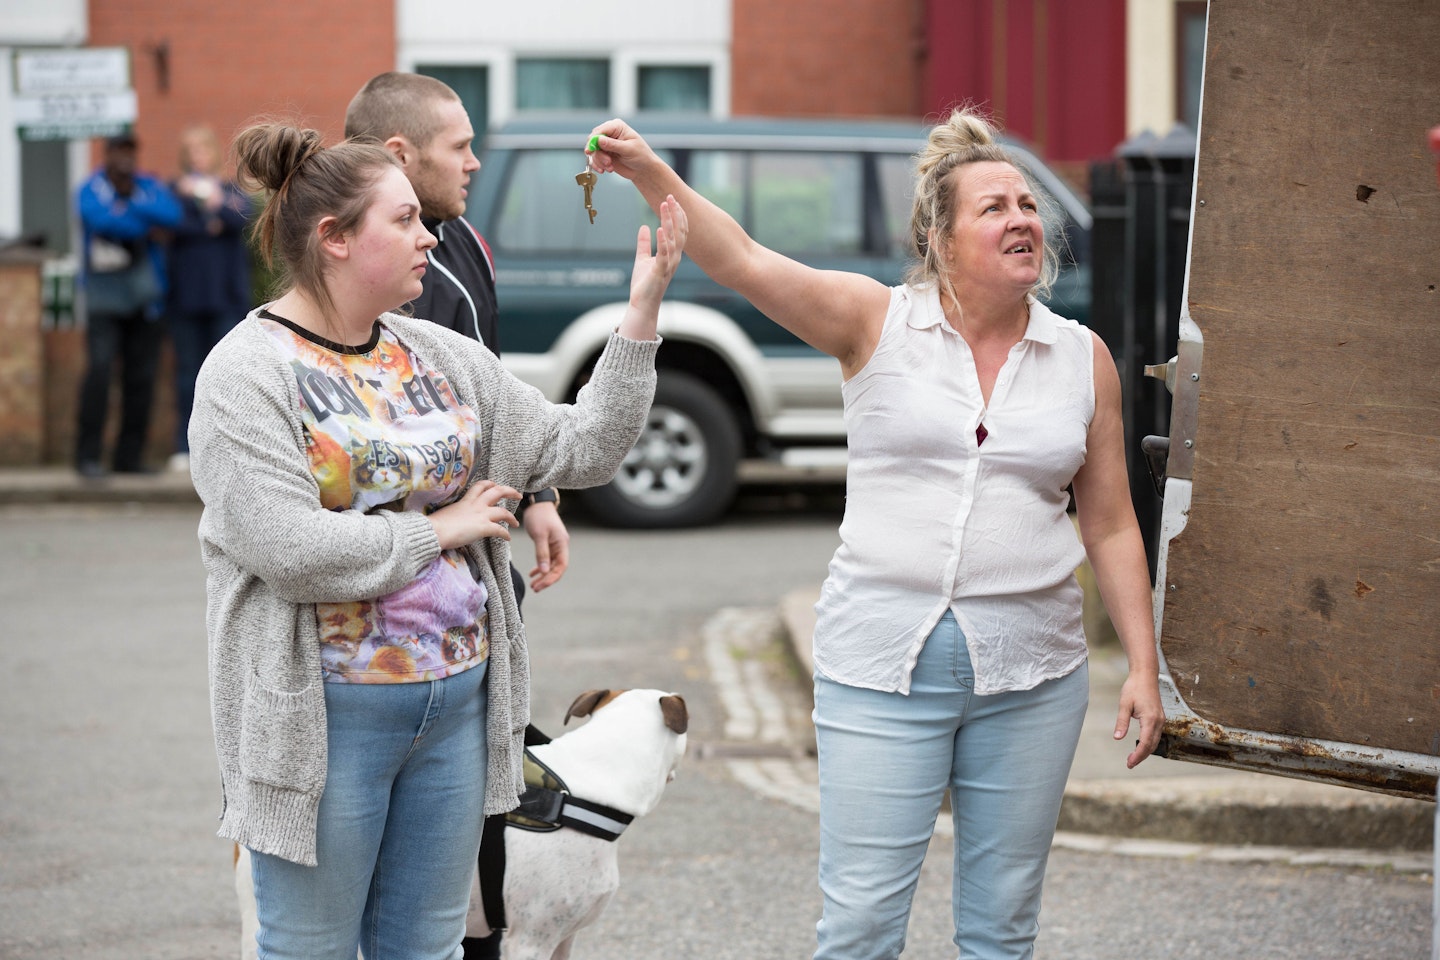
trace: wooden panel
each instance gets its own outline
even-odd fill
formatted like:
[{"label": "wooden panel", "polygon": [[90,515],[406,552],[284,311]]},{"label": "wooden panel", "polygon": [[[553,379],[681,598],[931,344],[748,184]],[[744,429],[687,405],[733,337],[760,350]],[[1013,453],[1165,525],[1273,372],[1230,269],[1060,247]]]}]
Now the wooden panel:
[{"label": "wooden panel", "polygon": [[1188,308],[1204,336],[1191,511],[1185,531],[1170,544],[1162,648],[1179,692],[1198,716],[1229,727],[1440,755],[1440,284],[1440,197],[1424,134],[1440,117],[1440,4],[1433,0],[1367,0],[1319,4],[1302,0],[1211,0]]}]

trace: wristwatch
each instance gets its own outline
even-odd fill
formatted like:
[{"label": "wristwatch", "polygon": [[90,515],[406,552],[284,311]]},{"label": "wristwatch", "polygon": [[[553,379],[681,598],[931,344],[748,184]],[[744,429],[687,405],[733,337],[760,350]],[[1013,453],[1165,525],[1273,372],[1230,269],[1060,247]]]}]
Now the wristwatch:
[{"label": "wristwatch", "polygon": [[555,504],[558,510],[560,502],[560,494],[556,488],[551,487],[523,494],[521,500],[522,507],[527,507],[534,503],[550,502]]}]

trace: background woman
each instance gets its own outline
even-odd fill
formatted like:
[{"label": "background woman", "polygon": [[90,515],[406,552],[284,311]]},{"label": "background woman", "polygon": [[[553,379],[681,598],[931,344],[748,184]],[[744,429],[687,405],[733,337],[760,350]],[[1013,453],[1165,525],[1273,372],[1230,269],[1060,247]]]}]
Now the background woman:
[{"label": "background woman", "polygon": [[[1162,721],[1146,556],[1128,493],[1117,371],[1102,341],[1080,324],[1058,317],[1035,299],[1056,272],[1035,189],[997,143],[993,126],[970,110],[959,110],[933,129],[919,159],[911,230],[919,260],[906,284],[891,289],[862,275],[814,270],[756,244],[730,216],[686,187],[633,130],[617,119],[600,125],[592,166],[631,179],[653,207],[673,193],[690,216],[689,254],[714,280],[738,291],[776,322],[841,362],[849,454],[846,509],[838,547],[817,607],[815,705],[821,796],[820,884],[824,899],[817,958],[896,958],[903,948],[911,899],[944,792],[951,791],[955,832],[953,900],[957,947],[966,959],[1031,957],[1047,856],[1088,698],[1082,593],[1073,573],[1087,554],[1130,663],[1114,732],[1119,740],[1136,718],[1141,738],[1126,762],[1133,767],[1155,749]],[[1079,542],[1066,512],[1072,485],[1080,530]]]},{"label": "background woman", "polygon": [[251,849],[260,957],[353,960],[358,947],[364,955],[457,960],[484,815],[514,807],[521,778],[521,734],[528,718],[528,661],[509,571],[509,509],[522,491],[549,485],[582,486],[608,481],[637,437],[653,393],[657,308],[684,246],[685,220],[677,205],[665,203],[652,258],[648,227],[640,230],[629,308],[574,406],[555,406],[507,374],[483,345],[431,323],[386,312],[416,297],[434,238],[422,227],[416,195],[391,154],[378,145],[349,142],[324,150],[317,132],[261,124],[236,140],[241,174],[273,192],[256,225],[262,252],[278,256],[290,284],[283,296],[251,313],[210,354],[199,377],[190,429],[192,474],[205,506],[199,530],[207,576],[212,705],[224,796],[220,834]]},{"label": "background woman", "polygon": [[243,235],[250,215],[250,200],[236,183],[221,177],[222,150],[213,130],[204,125],[187,128],[180,136],[179,162],[182,174],[170,185],[181,207],[181,218],[174,228],[169,250],[170,282],[167,317],[174,350],[176,417],[175,450],[168,465],[174,470],[188,470],[188,425],[197,374],[208,352],[245,314],[252,305],[249,264]]}]

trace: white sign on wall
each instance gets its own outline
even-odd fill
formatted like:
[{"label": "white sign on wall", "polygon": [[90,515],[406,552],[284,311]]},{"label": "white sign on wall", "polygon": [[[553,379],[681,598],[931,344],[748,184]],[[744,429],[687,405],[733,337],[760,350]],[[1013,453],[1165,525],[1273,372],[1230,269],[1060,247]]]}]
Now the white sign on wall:
[{"label": "white sign on wall", "polygon": [[38,50],[17,50],[14,55],[15,95],[11,105],[20,139],[31,140],[77,139],[115,135],[129,131],[137,115],[137,100],[130,82],[129,51],[123,47]]}]

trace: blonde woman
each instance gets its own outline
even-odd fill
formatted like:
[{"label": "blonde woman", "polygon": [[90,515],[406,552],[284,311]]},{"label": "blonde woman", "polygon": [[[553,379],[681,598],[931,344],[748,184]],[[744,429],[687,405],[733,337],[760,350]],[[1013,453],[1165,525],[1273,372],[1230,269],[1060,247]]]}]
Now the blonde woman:
[{"label": "blonde woman", "polygon": [[[715,280],[738,291],[778,324],[841,362],[849,454],[846,511],[820,602],[814,640],[816,725],[820,772],[820,882],[824,903],[815,957],[837,960],[898,957],[903,947],[911,900],[944,793],[951,792],[955,832],[953,899],[956,944],[966,960],[1031,957],[1047,856],[1088,698],[1085,642],[1075,568],[1088,556],[1130,662],[1114,732],[1118,740],[1138,719],[1140,740],[1126,762],[1135,766],[1155,749],[1162,722],[1146,560],[1128,491],[1117,371],[1102,341],[1083,326],[1054,314],[1036,299],[1056,272],[1035,189],[997,143],[995,127],[971,110],[959,110],[933,129],[919,158],[912,230],[918,261],[907,283],[891,289],[866,276],[812,269],[756,244],[731,217],[684,185],[633,130],[617,119],[598,126],[592,166],[631,179],[653,207],[673,193],[690,215],[689,256]],[[1073,485],[1080,540],[1066,514]]]},{"label": "blonde woman", "polygon": [[249,197],[232,181],[222,176],[223,150],[212,128],[201,124],[187,128],[180,136],[179,162],[182,173],[170,184],[182,212],[168,248],[170,285],[166,316],[174,350],[176,418],[175,450],[168,464],[172,470],[188,471],[188,425],[198,371],[209,351],[252,307],[249,260],[244,235],[251,213]]}]

